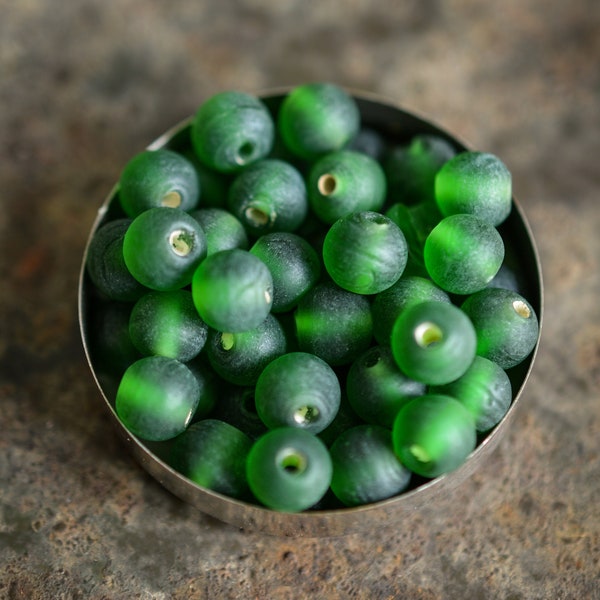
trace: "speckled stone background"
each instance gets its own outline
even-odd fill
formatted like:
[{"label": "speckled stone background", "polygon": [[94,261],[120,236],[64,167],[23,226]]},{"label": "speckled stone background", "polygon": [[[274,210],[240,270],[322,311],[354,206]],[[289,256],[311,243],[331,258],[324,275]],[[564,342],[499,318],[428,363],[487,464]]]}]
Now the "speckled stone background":
[{"label": "speckled stone background", "polygon": [[[0,0],[0,26],[0,599],[198,599],[202,598],[321,599],[600,599],[600,168],[600,5],[597,0],[411,1],[188,0],[87,0],[68,2]],[[331,539],[283,539],[240,531],[206,516],[170,495],[128,456],[110,426],[84,358],[77,325],[76,294],[81,255],[97,210],[127,159],[217,91],[234,88],[253,92],[311,80],[326,80],[377,93],[430,117],[477,148],[499,154],[513,172],[514,187],[536,236],[544,269],[546,300],[544,332],[536,366],[511,430],[482,469],[457,491],[383,531]]]}]

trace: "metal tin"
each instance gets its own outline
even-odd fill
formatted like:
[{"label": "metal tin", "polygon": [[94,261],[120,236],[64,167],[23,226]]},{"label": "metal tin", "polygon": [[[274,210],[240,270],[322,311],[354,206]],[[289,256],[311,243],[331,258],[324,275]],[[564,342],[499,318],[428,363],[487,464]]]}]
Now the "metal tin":
[{"label": "metal tin", "polygon": [[[513,401],[505,417],[478,445],[464,464],[456,470],[418,486],[396,497],[364,506],[331,510],[312,510],[295,514],[283,513],[230,498],[197,485],[174,470],[160,457],[151,444],[145,443],[129,433],[117,416],[114,405],[114,395],[118,382],[98,370],[94,360],[94,332],[91,322],[97,301],[93,293],[85,269],[89,244],[97,229],[110,218],[117,192],[116,185],[101,206],[91,231],[83,258],[80,275],[78,303],[80,328],[85,354],[109,416],[128,449],[144,469],[173,494],[215,518],[240,528],[282,536],[336,536],[382,527],[409,515],[420,508],[431,503],[438,495],[448,493],[478,469],[503,437],[513,419],[534,364],[539,342],[526,360],[511,371],[514,393]],[[361,111],[362,124],[382,133],[391,140],[405,142],[416,134],[433,134],[447,138],[459,151],[469,149],[465,144],[430,121],[369,95],[352,93]],[[513,208],[509,217],[500,228],[507,247],[514,249],[519,259],[519,275],[525,287],[523,292],[536,311],[541,329],[543,317],[543,287],[540,261],[532,233],[524,213],[517,200],[513,198]],[[168,147],[176,149],[187,143],[187,136],[191,122],[189,118],[165,133],[150,145],[149,149]],[[285,94],[284,90],[261,96],[271,110],[276,111]]]}]

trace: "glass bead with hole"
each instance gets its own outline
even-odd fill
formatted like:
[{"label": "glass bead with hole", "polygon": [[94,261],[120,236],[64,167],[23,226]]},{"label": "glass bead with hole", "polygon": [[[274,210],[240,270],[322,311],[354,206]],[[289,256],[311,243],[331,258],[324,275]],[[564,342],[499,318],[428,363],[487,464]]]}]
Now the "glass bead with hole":
[{"label": "glass bead with hole", "polygon": [[198,221],[202,228],[205,234],[207,242],[207,256],[222,250],[226,250],[234,248],[247,249],[249,244],[247,234],[243,225],[235,215],[225,209],[216,207],[209,207],[190,211],[190,215]]},{"label": "glass bead with hole", "polygon": [[224,91],[214,95],[200,105],[196,112],[191,127],[191,139],[194,150],[200,161],[210,168],[222,173],[234,173],[266,156],[272,148],[275,134],[275,126],[271,115],[262,101],[253,95],[236,91]]},{"label": "glass bead with hole", "polygon": [[247,457],[246,468],[247,481],[256,499],[265,506],[274,510],[286,512],[300,512],[313,506],[323,498],[330,486],[332,474],[332,464],[328,449],[318,437],[305,430],[292,427],[281,427],[269,431],[254,442]]},{"label": "glass bead with hole", "polygon": [[337,375],[327,363],[315,355],[304,352],[290,352],[275,359],[266,366],[258,378],[255,390],[255,402],[257,412],[263,422],[271,429],[284,426],[300,428],[315,434],[324,430],[334,419],[339,409],[341,398],[341,388]]},{"label": "glass bead with hole", "polygon": [[402,372],[411,378],[429,385],[441,385],[457,379],[469,368],[476,354],[477,338],[474,326],[464,312],[454,304],[438,301],[426,301],[411,306],[402,312],[397,319],[392,330],[391,347],[394,358]]},{"label": "glass bead with hole", "polygon": [[196,268],[206,256],[207,248],[205,235],[199,223],[186,212],[175,208],[158,207],[147,210],[136,217],[126,231],[123,242],[123,255],[126,266],[134,278],[150,289],[161,291],[169,291],[187,286],[191,281]]},{"label": "glass bead with hole", "polygon": [[201,193],[200,182],[194,166],[182,155],[177,152],[164,148],[156,150],[147,150],[137,154],[126,164],[120,176],[119,183],[119,199],[122,207],[126,214],[132,218],[151,208],[160,207],[178,208],[187,211],[194,209],[198,203]]},{"label": "glass bead with hole", "polygon": [[237,333],[253,329],[261,324],[270,312],[273,300],[273,282],[269,269],[259,258],[245,250],[235,248],[218,252],[207,257],[198,267],[193,276],[192,291],[195,306],[203,320],[212,328],[224,332]]}]

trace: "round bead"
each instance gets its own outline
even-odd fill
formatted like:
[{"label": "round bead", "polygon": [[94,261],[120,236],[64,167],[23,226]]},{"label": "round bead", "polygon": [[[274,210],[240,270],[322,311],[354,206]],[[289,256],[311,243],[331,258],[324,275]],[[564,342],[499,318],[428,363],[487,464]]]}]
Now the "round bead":
[{"label": "round bead", "polygon": [[315,434],[321,432],[332,422],[338,411],[340,404],[341,393],[339,381],[336,374],[326,362],[314,355],[302,352],[291,352],[275,359],[267,365],[258,378],[255,393],[256,409],[262,421],[271,429],[284,426],[300,428]]},{"label": "round bead", "polygon": [[394,450],[401,462],[413,472],[424,477],[433,478],[454,470],[463,464],[476,445],[476,432],[474,419],[469,411],[457,400],[451,397],[437,394],[427,394],[411,401],[399,411],[394,424],[392,433]]},{"label": "round bead", "polygon": [[369,302],[366,297],[342,289],[333,283],[327,282],[315,286],[300,300],[294,314],[298,344],[300,350],[317,355],[333,366],[349,364],[369,347],[372,337],[372,319]]},{"label": "round bead", "polygon": [[117,391],[115,407],[118,416],[123,423],[133,434],[150,441],[164,441],[175,437],[184,431],[190,423],[198,404],[200,391],[196,378],[186,366],[177,360],[160,356],[144,357],[130,365],[123,375]]},{"label": "round bead", "polygon": [[470,214],[458,214],[444,218],[431,232],[425,241],[424,250],[424,258],[425,266],[432,280],[443,289],[451,293],[465,295],[483,289],[497,273],[504,259],[504,244],[499,232],[491,225]]},{"label": "round bead", "polygon": [[209,334],[206,349],[206,354],[213,369],[224,379],[232,383],[245,386],[254,385],[263,369],[273,360],[286,352],[286,338],[283,330],[279,322],[274,316],[269,314],[256,328],[243,332],[233,333],[211,330]]},{"label": "round bead", "polygon": [[213,417],[224,421],[236,427],[244,432],[254,441],[269,430],[259,416],[256,410],[255,397],[255,390],[254,386],[239,386],[231,384],[221,380],[221,393],[212,413]]},{"label": "round bead", "polygon": [[189,428],[174,440],[168,459],[169,464],[196,484],[233,498],[248,498],[249,492],[246,477],[246,458],[253,442],[246,434],[229,424],[216,419],[205,419],[192,424]]},{"label": "round bead", "polygon": [[243,224],[230,212],[221,208],[215,207],[210,207],[191,211],[190,215],[198,221],[202,228],[205,234],[207,243],[207,255],[213,254],[219,251],[235,248],[248,249],[248,238]]},{"label": "round bead", "polygon": [[435,301],[426,301],[411,306],[404,310],[397,319],[392,331],[391,346],[394,358],[402,371],[410,378],[432,385],[441,385],[457,379],[466,371],[475,357],[477,341],[475,330],[472,323],[461,309],[450,303]]},{"label": "round bead", "polygon": [[149,288],[160,291],[168,291],[184,287],[190,283],[196,268],[206,255],[206,237],[198,222],[187,213],[179,209],[160,207],[150,209],[142,213],[135,218],[125,234],[123,244],[123,254],[126,266],[135,279]]},{"label": "round bead", "polygon": [[392,328],[397,318],[408,306],[424,301],[433,300],[450,303],[450,298],[448,294],[427,278],[415,275],[403,275],[395,284],[376,295],[372,303],[373,329],[374,336],[378,343],[384,345],[390,345]]},{"label": "round bead", "polygon": [[86,262],[86,269],[91,281],[98,291],[109,299],[119,301],[135,301],[149,290],[136,280],[128,270],[123,257],[123,242],[125,234],[131,223],[131,219],[123,218],[107,222],[96,231],[90,242]]},{"label": "round bead", "polygon": [[129,331],[132,341],[138,350],[144,355],[160,355],[186,362],[197,356],[204,347],[208,334],[208,326],[202,321],[195,308],[191,293],[186,290],[181,289],[165,292],[152,291],[143,296],[137,301],[132,310],[129,325]]},{"label": "round bead", "polygon": [[160,207],[178,208],[187,211],[194,209],[200,198],[200,182],[196,171],[191,163],[182,155],[174,151],[162,148],[157,150],[146,150],[136,155],[128,162],[120,176],[119,185],[119,198],[122,208],[128,216],[134,217],[151,208]]},{"label": "round bead", "polygon": [[342,288],[358,294],[375,294],[388,288],[400,278],[407,263],[408,251],[406,241],[402,232],[390,219],[379,213],[371,211],[353,212],[333,224],[326,235],[323,246],[323,258],[326,269],[333,280]]},{"label": "round bead", "polygon": [[356,506],[376,502],[393,496],[404,490],[410,482],[412,473],[399,460],[395,453],[390,429],[373,425],[359,425],[343,432],[330,447],[330,454],[333,466],[331,489],[337,498],[346,506]]},{"label": "round bead", "polygon": [[424,394],[426,390],[425,384],[411,379],[400,371],[389,347],[373,346],[360,356],[352,365],[348,373],[346,383],[346,393],[350,404],[358,416],[368,423],[385,427],[391,429],[398,410],[411,399]]},{"label": "round bead", "polygon": [[329,488],[332,475],[331,459],[327,448],[319,438],[305,430],[291,427],[282,427],[268,432],[255,442],[248,455],[246,469],[248,483],[257,500],[269,508],[280,511],[297,512],[308,509],[322,499]]},{"label": "round bead", "polygon": [[255,243],[249,251],[263,261],[269,269],[273,278],[273,299],[272,312],[278,313],[287,311],[295,307],[302,296],[316,284],[321,274],[321,265],[318,255],[311,245],[303,238],[293,233],[285,232],[277,232],[263,235]]},{"label": "round bead", "polygon": [[349,94],[334,84],[317,82],[296,86],[284,99],[279,110],[278,121],[278,129],[284,142],[291,152],[304,159],[312,160],[325,153],[340,149],[358,134],[360,126],[360,113],[355,101]]},{"label": "round bead", "polygon": [[219,331],[234,333],[246,331],[259,326],[269,314],[273,298],[273,284],[271,275],[265,264],[258,258],[247,251],[239,249],[229,249],[210,255],[198,266],[192,281],[192,292],[195,306],[203,320],[211,327]]},{"label": "round bead", "polygon": [[272,231],[295,231],[303,222],[307,214],[308,204],[304,179],[297,169],[290,164],[276,159],[264,159],[246,168],[235,178],[229,190],[228,199],[228,207],[245,226],[250,234],[259,235]]},{"label": "round bead", "polygon": [[264,103],[256,97],[242,92],[226,91],[214,95],[203,103],[197,110],[191,129],[191,139],[196,154],[203,163],[214,170],[225,173],[235,172],[267,155],[272,148],[275,131],[274,122]]},{"label": "round bead", "polygon": [[435,177],[435,198],[442,213],[446,216],[457,214],[472,214],[494,226],[500,225],[510,214],[512,203],[512,188],[511,175],[505,164],[495,155],[482,152],[471,151],[460,153],[445,163]]},{"label": "round bead", "polygon": [[519,364],[529,356],[535,347],[539,336],[539,322],[534,309],[530,303],[520,294],[511,290],[499,288],[487,288],[468,297],[462,305],[462,309],[470,318],[477,333],[477,354],[495,362],[504,369],[509,369]]},{"label": "round bead", "polygon": [[429,391],[433,393],[442,394],[454,397],[462,403],[474,417],[477,431],[486,432],[499,423],[509,409],[512,399],[512,390],[510,380],[505,371],[495,363],[483,357],[476,356],[472,364],[463,375],[456,380],[443,386],[432,386]]},{"label": "round bead", "polygon": [[387,186],[383,169],[377,161],[365,154],[349,150],[342,150],[324,155],[310,169],[307,182],[308,201],[313,211],[321,221],[331,224],[352,212],[365,210],[378,211],[382,208],[385,201]]}]

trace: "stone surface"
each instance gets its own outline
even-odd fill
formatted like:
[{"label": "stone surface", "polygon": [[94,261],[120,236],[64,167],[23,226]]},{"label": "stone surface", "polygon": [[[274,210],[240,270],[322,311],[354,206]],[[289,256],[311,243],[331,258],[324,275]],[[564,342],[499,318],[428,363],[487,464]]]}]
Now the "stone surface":
[{"label": "stone surface", "polygon": [[[600,10],[596,0],[513,0],[491,3],[462,0],[391,3],[380,0],[322,1],[317,3],[240,0],[236,2],[141,1],[58,3],[30,0],[3,4],[0,25],[0,245],[0,598],[31,599],[367,598],[456,599],[600,599],[600,244],[599,240]],[[130,458],[113,432],[84,359],[77,323],[76,298],[81,256],[97,210],[127,159],[217,91],[234,88],[254,92],[311,80],[327,80],[376,93],[427,116],[480,149],[500,155],[512,171],[515,190],[536,236],[544,269],[546,295],[544,331],[536,365],[510,432],[480,471],[448,497],[383,531],[332,539],[284,539],[240,531],[211,518],[171,496]]]}]

